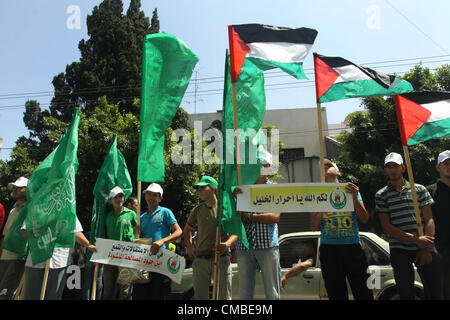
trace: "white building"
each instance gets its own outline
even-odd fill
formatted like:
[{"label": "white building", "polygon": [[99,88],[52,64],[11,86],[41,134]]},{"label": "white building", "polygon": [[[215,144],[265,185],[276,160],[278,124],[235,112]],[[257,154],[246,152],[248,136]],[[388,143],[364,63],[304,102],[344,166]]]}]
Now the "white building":
[{"label": "white building", "polygon": [[[272,125],[279,130],[279,139],[284,143],[283,150],[284,154],[280,155],[279,160],[281,164],[279,171],[283,178],[276,180],[280,183],[309,182],[320,182],[320,172],[319,168],[320,148],[318,132],[317,108],[298,108],[296,109],[280,109],[266,110],[265,116],[263,120],[263,126]],[[308,230],[309,224],[309,214],[301,213],[282,214],[279,226],[279,230],[280,234],[291,232]],[[222,115],[221,110],[215,113],[207,113],[189,114],[189,121],[192,128],[194,128],[194,121],[202,121],[201,122],[203,132],[210,127],[214,121],[222,121]],[[329,133],[326,108],[322,106],[322,124],[323,136],[327,137]],[[329,150],[334,148],[327,147]]]}]

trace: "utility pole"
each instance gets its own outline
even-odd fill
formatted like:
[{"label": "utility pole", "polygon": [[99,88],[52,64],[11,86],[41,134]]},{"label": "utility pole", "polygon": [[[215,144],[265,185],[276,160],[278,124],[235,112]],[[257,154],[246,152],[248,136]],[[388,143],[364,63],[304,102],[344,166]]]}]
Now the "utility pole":
[{"label": "utility pole", "polygon": [[198,71],[193,71],[195,72],[194,87],[194,114],[196,114],[197,95],[197,88],[198,90],[197,81]]}]

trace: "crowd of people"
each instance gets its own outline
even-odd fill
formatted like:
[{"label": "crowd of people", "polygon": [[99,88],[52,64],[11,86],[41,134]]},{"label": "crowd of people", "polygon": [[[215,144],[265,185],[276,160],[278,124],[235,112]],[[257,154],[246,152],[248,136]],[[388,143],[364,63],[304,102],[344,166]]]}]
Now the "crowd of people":
[{"label": "crowd of people", "polygon": [[[277,224],[280,219],[280,213],[239,212],[248,238],[248,246],[244,245],[236,235],[217,232],[216,222],[218,201],[217,196],[218,183],[214,178],[204,175],[194,187],[202,201],[191,212],[183,229],[179,225],[172,211],[159,205],[163,199],[163,187],[153,182],[143,193],[148,209],[139,216],[139,206],[135,198],[129,198],[126,204],[124,191],[118,186],[111,190],[108,199],[111,209],[106,215],[106,239],[131,242],[138,238],[151,239],[151,251],[154,255],[162,248],[168,249],[183,237],[186,258],[192,261],[194,298],[202,300],[210,299],[210,284],[214,273],[215,257],[218,256],[218,299],[231,300],[232,278],[230,248],[236,246],[240,299],[250,300],[254,298],[256,272],[261,271],[266,299],[275,300],[280,299],[280,291],[289,283],[288,279],[312,266],[315,253],[314,245],[304,249],[310,258],[295,265],[285,275],[281,274]],[[414,281],[414,264],[422,280],[425,299],[450,299],[450,150],[445,150],[438,155],[436,166],[439,176],[437,182],[427,187],[415,183],[415,192],[420,213],[420,222],[415,215],[412,186],[404,177],[405,167],[402,156],[396,152],[385,156],[384,169],[389,182],[375,194],[375,210],[384,233],[388,235],[391,265],[393,269],[397,291],[401,299],[415,299]],[[346,183],[346,193],[353,198],[354,212],[327,212],[310,214],[311,230],[320,230],[319,260],[328,297],[332,300],[345,300],[349,298],[347,280],[355,300],[371,300],[375,297],[367,284],[368,276],[368,263],[360,242],[358,223],[368,223],[369,216],[361,197],[358,186],[352,183]],[[171,280],[162,274],[150,272],[146,283],[134,284],[118,284],[119,267],[111,265],[103,265],[99,268],[96,299],[153,300],[169,299],[171,290]],[[0,250],[0,299],[11,300],[20,285],[24,287],[24,299],[39,299],[45,264],[32,265],[30,257],[21,257],[5,249]],[[66,271],[72,251],[66,248],[55,248],[50,265],[45,299],[61,299],[66,285]],[[89,299],[93,268],[85,265],[85,249],[96,252],[96,247],[90,243],[77,218],[75,230],[77,263],[84,266],[84,289],[81,299]],[[21,176],[17,181],[10,183],[15,204],[4,223],[1,242],[5,239],[26,202],[25,192],[28,180]],[[339,183],[340,173],[338,166],[328,159],[324,159],[325,182]],[[272,164],[269,158],[264,161],[261,173],[255,184],[269,184]],[[26,238],[26,224],[21,228]],[[242,191],[236,187],[234,196]],[[196,233],[195,242],[192,235],[195,229]]]}]

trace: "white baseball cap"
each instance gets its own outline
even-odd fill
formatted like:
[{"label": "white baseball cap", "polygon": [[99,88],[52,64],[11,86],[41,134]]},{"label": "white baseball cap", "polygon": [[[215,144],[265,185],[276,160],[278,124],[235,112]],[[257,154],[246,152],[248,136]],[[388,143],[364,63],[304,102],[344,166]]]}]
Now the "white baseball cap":
[{"label": "white baseball cap", "polygon": [[161,197],[163,195],[163,191],[162,187],[158,184],[156,183],[152,183],[143,191],[144,195],[146,192],[151,192],[160,193]]},{"label": "white baseball cap", "polygon": [[446,160],[450,158],[450,150],[446,150],[442,152],[441,152],[438,157],[438,161],[437,159],[438,164],[439,164]]},{"label": "white baseball cap", "polygon": [[108,198],[108,200],[113,198],[117,196],[119,194],[123,194],[124,196],[124,191],[119,187],[117,186],[113,188],[110,192]]},{"label": "white baseball cap", "polygon": [[385,165],[390,162],[393,162],[399,165],[403,165],[403,159],[401,155],[397,153],[393,152],[391,153],[389,153],[385,158],[384,165]]},{"label": "white baseball cap", "polygon": [[337,165],[337,164],[326,158],[324,158],[324,165],[329,164],[331,164],[336,170],[336,171],[340,173],[340,171]]},{"label": "white baseball cap", "polygon": [[28,182],[28,179],[24,177],[21,177],[19,178],[14,182],[9,183],[8,186],[12,186],[10,185],[21,188],[22,187],[26,187]]}]

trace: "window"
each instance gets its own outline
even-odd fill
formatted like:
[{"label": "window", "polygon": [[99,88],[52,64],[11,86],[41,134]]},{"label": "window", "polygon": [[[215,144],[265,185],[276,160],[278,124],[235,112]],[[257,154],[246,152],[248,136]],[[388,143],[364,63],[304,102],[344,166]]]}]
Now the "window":
[{"label": "window", "polygon": [[376,245],[370,240],[366,238],[362,237],[361,238],[362,247],[363,249],[367,259],[368,265],[386,266],[390,265],[390,261],[389,254]]},{"label": "window", "polygon": [[314,267],[315,263],[317,248],[317,237],[313,238],[293,238],[287,239],[281,243],[279,248],[280,254],[280,264],[281,268],[290,268],[294,265],[301,261],[305,261],[312,258]]},{"label": "window", "polygon": [[305,153],[304,152],[304,148],[293,148],[289,149],[282,149],[282,152],[279,156],[280,162],[284,163],[292,161],[297,160],[304,158]]}]

